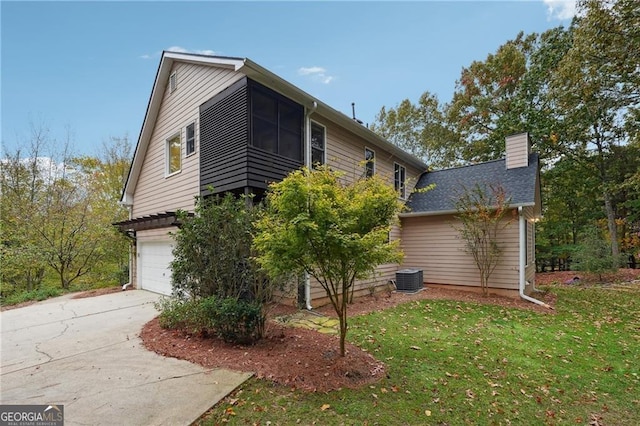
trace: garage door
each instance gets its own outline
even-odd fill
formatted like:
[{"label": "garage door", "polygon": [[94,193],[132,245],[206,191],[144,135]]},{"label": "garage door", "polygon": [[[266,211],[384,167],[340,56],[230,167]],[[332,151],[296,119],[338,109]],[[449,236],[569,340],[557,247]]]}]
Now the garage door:
[{"label": "garage door", "polygon": [[173,247],[171,241],[156,241],[154,242],[139,242],[138,247],[139,263],[138,261],[139,269],[138,281],[140,288],[161,294],[170,295],[172,291],[171,284],[171,276],[170,263],[173,259],[172,251]]}]

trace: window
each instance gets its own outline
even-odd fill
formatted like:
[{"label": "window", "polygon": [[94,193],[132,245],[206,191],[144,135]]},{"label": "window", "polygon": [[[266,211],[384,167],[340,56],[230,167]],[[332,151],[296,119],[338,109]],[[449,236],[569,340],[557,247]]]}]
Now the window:
[{"label": "window", "polygon": [[365,177],[370,177],[374,175],[375,171],[375,152],[369,148],[365,148]]},{"label": "window", "polygon": [[525,231],[526,257],[526,266],[532,265],[533,261],[535,249],[535,236],[534,231],[535,233],[534,222],[526,221]]},{"label": "window", "polygon": [[319,165],[325,164],[325,134],[325,127],[317,123],[313,122],[311,124],[311,164],[314,169]]},{"label": "window", "polygon": [[166,163],[166,172],[167,176],[171,175],[180,171],[181,169],[181,138],[179,133],[166,140],[166,149],[165,153]]},{"label": "window", "polygon": [[170,93],[173,93],[177,88],[177,75],[175,71],[170,75],[169,81],[170,91]]},{"label": "window", "polygon": [[394,187],[396,191],[402,199],[406,199],[406,188],[405,184],[406,180],[406,168],[400,164],[394,163]]},{"label": "window", "polygon": [[193,154],[195,151],[195,123],[190,123],[186,128],[186,154],[187,156]]},{"label": "window", "polygon": [[303,150],[302,130],[303,114],[302,107],[278,94],[260,86],[253,86],[251,92],[252,145],[256,147],[291,159],[301,161]]}]

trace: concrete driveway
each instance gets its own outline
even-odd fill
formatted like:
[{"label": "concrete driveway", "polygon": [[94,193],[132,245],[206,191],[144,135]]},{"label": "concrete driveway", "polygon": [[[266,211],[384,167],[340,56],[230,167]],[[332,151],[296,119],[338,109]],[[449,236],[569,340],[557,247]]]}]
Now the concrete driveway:
[{"label": "concrete driveway", "polygon": [[210,370],[188,362],[160,356],[145,349],[138,335],[143,325],[158,314],[153,304],[160,296],[141,290],[132,290],[92,298],[72,299],[69,295],[1,313],[0,356],[1,362],[0,385],[0,404],[63,404],[66,425],[162,425],[188,425],[248,378],[250,374],[220,369]]}]

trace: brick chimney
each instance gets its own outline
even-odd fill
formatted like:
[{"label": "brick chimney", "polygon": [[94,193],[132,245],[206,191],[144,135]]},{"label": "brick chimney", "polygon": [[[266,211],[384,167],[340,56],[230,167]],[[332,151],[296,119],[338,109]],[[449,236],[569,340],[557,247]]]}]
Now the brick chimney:
[{"label": "brick chimney", "polygon": [[530,164],[528,162],[530,151],[529,133],[521,133],[520,134],[510,135],[505,138],[506,146],[506,168],[510,169],[522,167],[526,167]]}]

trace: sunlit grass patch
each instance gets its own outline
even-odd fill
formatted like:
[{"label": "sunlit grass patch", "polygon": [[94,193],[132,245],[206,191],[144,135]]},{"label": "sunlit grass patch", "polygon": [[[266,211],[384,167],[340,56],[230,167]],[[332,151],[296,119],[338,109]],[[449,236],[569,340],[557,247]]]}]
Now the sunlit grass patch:
[{"label": "sunlit grass patch", "polygon": [[640,288],[615,289],[562,287],[552,289],[558,296],[555,316],[497,306],[439,300],[412,302],[390,309],[350,319],[349,340],[373,354],[388,366],[388,376],[376,385],[356,390],[344,390],[327,393],[304,393],[255,379],[214,408],[204,423],[257,424],[401,424],[596,424],[640,425]]}]

